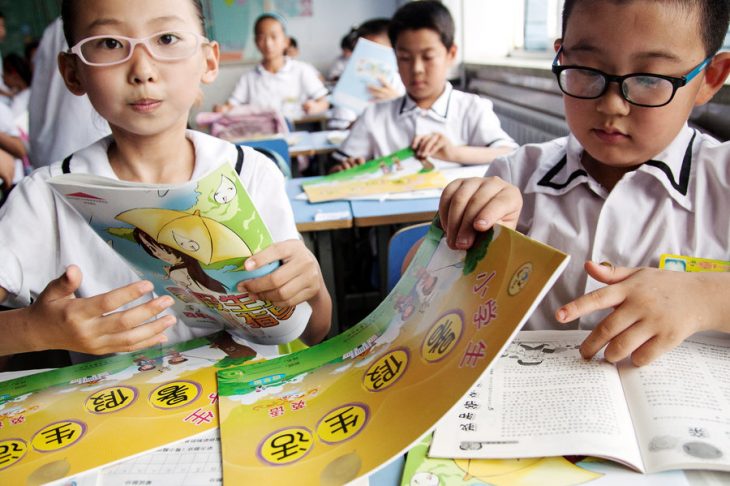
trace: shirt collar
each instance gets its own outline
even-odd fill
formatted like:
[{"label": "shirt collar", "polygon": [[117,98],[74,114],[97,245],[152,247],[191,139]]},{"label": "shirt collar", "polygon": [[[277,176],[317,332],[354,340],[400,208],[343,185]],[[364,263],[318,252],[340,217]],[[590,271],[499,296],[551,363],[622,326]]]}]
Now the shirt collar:
[{"label": "shirt collar", "polygon": [[265,74],[273,76],[290,71],[292,67],[291,59],[289,57],[285,57],[285,62],[281,69],[276,73],[271,73],[265,69],[262,63],[259,63],[256,67],[256,71],[260,74]]},{"label": "shirt collar", "polygon": [[451,99],[451,95],[453,91],[453,86],[447,80],[443,92],[430,108],[426,110],[418,107],[417,103],[407,94],[403,96],[400,107],[399,116],[411,116],[417,113],[424,113],[438,121],[444,122],[447,120]]},{"label": "shirt collar", "polygon": [[[676,202],[686,209],[691,210],[691,172],[693,147],[696,131],[685,125],[675,139],[659,154],[643,164],[636,170],[653,176]],[[581,163],[583,148],[572,134],[561,142],[564,146],[562,150],[556,151],[550,162],[545,164],[532,175],[525,189],[526,193],[543,193],[557,195],[564,194],[581,184],[587,184],[591,190],[601,197],[607,197],[608,192],[586,172]]]}]

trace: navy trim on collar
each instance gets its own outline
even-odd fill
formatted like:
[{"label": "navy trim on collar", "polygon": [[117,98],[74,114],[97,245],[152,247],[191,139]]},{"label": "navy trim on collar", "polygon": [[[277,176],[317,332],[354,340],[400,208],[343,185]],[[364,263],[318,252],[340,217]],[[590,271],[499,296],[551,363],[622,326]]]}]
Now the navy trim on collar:
[{"label": "navy trim on collar", "polygon": [[235,168],[236,173],[240,175],[244,160],[244,153],[242,148],[238,145],[236,145],[237,151],[238,152],[237,156],[237,160]]},{"label": "navy trim on collar", "polygon": [[69,174],[70,172],[70,162],[73,156],[73,154],[71,154],[63,160],[62,165],[62,173],[65,174]]},{"label": "navy trim on collar", "polygon": [[[439,113],[432,107],[427,109],[443,119],[447,119],[450,107],[452,96],[454,91],[453,87],[448,87],[448,94],[445,111],[443,114]],[[418,106],[414,100],[413,102],[413,106],[406,110],[406,105],[408,101],[409,97],[406,93],[403,98],[399,111],[399,116],[406,112],[414,111]],[[441,98],[439,97],[437,101]]]},{"label": "navy trim on collar", "polygon": [[692,161],[692,151],[693,145],[697,132],[695,131],[686,149],[679,175],[679,181],[675,181],[674,176],[670,167],[665,162],[653,160],[646,161],[646,164],[660,169],[667,177],[672,187],[685,196],[687,195],[691,169]]},{"label": "navy trim on collar", "polygon": [[540,186],[549,187],[558,190],[563,189],[566,187],[575,179],[582,176],[587,177],[587,172],[582,169],[575,170],[567,179],[564,183],[553,182],[552,179],[567,165],[567,154],[562,157],[562,158],[556,165],[549,170],[537,184]]}]

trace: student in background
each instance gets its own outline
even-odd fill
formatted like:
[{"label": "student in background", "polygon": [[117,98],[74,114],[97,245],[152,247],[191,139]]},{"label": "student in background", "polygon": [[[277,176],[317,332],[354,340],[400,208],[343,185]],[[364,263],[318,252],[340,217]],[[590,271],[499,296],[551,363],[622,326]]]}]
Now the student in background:
[{"label": "student in background", "polygon": [[386,155],[406,146],[412,147],[419,158],[433,157],[442,160],[466,164],[487,164],[496,157],[513,151],[518,145],[501,128],[490,101],[473,94],[456,91],[446,79],[448,71],[455,59],[457,48],[454,42],[454,22],[447,8],[437,1],[425,0],[406,4],[397,11],[391,21],[389,36],[395,49],[400,76],[406,88],[406,96],[369,106],[353,126],[350,134],[337,153],[342,160],[332,171],[345,169],[371,158]]},{"label": "student in background", "polygon": [[29,100],[29,136],[31,164],[35,167],[45,166],[62,159],[80,149],[109,134],[110,130],[107,122],[95,111],[86,95],[76,96],[67,90],[58,68],[58,54],[67,50],[68,46],[64,37],[62,19],[58,18],[45,29],[35,57],[34,73]]},{"label": "student in background", "polygon": [[20,181],[25,174],[23,160],[27,155],[27,150],[25,145],[22,140],[22,134],[19,129],[12,111],[7,105],[0,103],[0,188],[4,194],[0,198],[0,206],[4,203],[6,195],[15,184]]},{"label": "student in background", "polygon": [[[4,42],[7,36],[6,19],[4,13],[0,12],[0,45]],[[0,96],[5,97],[3,101],[8,105],[11,97],[12,97],[12,93],[8,87],[4,83],[0,81]],[[2,76],[2,70],[0,67],[0,79]],[[0,57],[2,57],[1,53]]]},{"label": "student in background", "polygon": [[527,324],[528,329],[582,328],[594,330],[580,347],[584,358],[592,357],[606,345],[605,358],[614,363],[630,356],[635,365],[647,364],[695,332],[711,330],[730,332],[730,301],[727,297],[730,273],[682,273],[656,269],[661,253],[730,260],[730,175],[730,143],[722,144],[687,125],[693,107],[706,103],[723,85],[730,72],[730,52],[718,53],[728,28],[730,9],[727,0],[595,1],[566,0],[563,15],[563,37],[555,42],[556,55],[553,68],[564,96],[566,118],[571,131],[568,137],[537,145],[529,145],[489,166],[487,177],[454,181],[443,192],[439,212],[451,248],[465,249],[473,245],[475,234],[501,222],[570,254],[572,262]]},{"label": "student in background", "polygon": [[289,36],[289,43],[285,50],[285,56],[286,56],[292,59],[299,57],[300,52],[296,38]]},{"label": "student in background", "polygon": [[236,105],[249,104],[276,109],[289,118],[296,118],[304,114],[316,114],[326,111],[329,106],[326,96],[328,92],[315,68],[304,62],[288,58],[284,54],[289,42],[284,19],[279,14],[265,13],[256,20],[254,28],[256,46],[261,53],[263,58],[260,64],[254,69],[241,77],[226,105],[216,107],[216,111],[225,111]]},{"label": "student in background", "polygon": [[343,73],[348,61],[351,56],[358,38],[357,28],[353,27],[346,35],[342,37],[340,44],[341,53],[339,57],[335,59],[326,76],[327,81],[331,83],[335,83]]},{"label": "student in background", "polygon": [[[7,55],[3,59],[3,81],[12,93],[10,107],[15,120],[27,119],[28,106],[31,91],[32,73],[29,63],[23,58],[16,54],[12,53]],[[27,120],[24,124],[24,129],[27,134]]]},{"label": "student in background", "polygon": [[[5,337],[0,342],[0,355],[47,349],[61,349],[97,354],[135,350],[169,341],[178,342],[222,328],[218,325],[194,325],[170,312],[171,296],[154,297],[151,281],[140,281],[136,274],[48,184],[49,178],[65,172],[94,174],[115,179],[156,184],[177,184],[196,179],[223,163],[235,164],[240,152],[244,161],[239,176],[276,242],[245,261],[248,272],[274,261],[283,262],[272,274],[239,283],[238,289],[279,306],[292,306],[308,301],[313,313],[301,340],[311,344],[320,341],[329,330],[332,306],[317,261],[298,237],[282,174],[266,157],[247,147],[238,148],[230,143],[186,128],[190,110],[198,97],[201,83],[212,83],[218,74],[219,46],[206,38],[201,0],[63,0],[62,12],[68,44],[75,47],[59,56],[59,66],[68,89],[76,95],[87,94],[97,111],[108,120],[113,133],[61,162],[35,171],[16,186],[0,213],[0,301],[18,309],[0,312],[0,329]],[[97,35],[107,40],[99,44]]]}]

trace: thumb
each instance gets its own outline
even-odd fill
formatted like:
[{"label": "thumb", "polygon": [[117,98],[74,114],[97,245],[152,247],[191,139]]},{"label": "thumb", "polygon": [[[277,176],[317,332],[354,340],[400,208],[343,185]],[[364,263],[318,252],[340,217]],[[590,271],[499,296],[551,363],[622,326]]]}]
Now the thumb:
[{"label": "thumb", "polygon": [[75,298],[74,293],[80,286],[82,279],[82,275],[80,269],[75,265],[70,265],[60,277],[50,282],[39,296],[39,300],[44,300],[51,301],[66,298]]},{"label": "thumb", "polygon": [[608,285],[617,283],[624,280],[638,271],[638,268],[616,267],[611,262],[601,262],[600,264],[592,261],[587,261],[584,266],[585,269],[589,276],[598,281]]}]

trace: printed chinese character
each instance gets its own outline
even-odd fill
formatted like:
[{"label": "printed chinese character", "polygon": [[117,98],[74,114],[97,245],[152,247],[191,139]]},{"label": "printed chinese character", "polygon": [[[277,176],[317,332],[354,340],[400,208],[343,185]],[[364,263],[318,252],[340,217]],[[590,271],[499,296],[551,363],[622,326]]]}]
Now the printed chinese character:
[{"label": "printed chinese character", "polygon": [[485,303],[480,305],[478,309],[474,314],[473,319],[477,329],[481,329],[493,321],[497,316],[497,303],[494,299],[490,299]]},{"label": "printed chinese character", "polygon": [[0,470],[8,467],[20,460],[25,454],[27,450],[25,443],[17,440],[9,440],[7,441],[0,442]]},{"label": "printed chinese character", "polygon": [[204,410],[199,408],[193,412],[184,419],[185,422],[190,422],[196,425],[201,425],[205,423],[211,423],[214,418],[213,412]]},{"label": "printed chinese character", "polygon": [[293,411],[300,410],[304,408],[305,408],[305,401],[303,400],[300,400],[293,402],[290,404],[291,408]]},{"label": "printed chinese character", "polygon": [[470,400],[464,403],[464,408],[468,410],[475,410],[479,408],[479,404],[476,402]]},{"label": "printed chinese character", "polygon": [[347,404],[328,413],[321,421],[317,428],[317,434],[320,439],[327,443],[338,443],[352,438],[358,434],[364,427],[368,417],[368,410],[366,406],[362,404]]},{"label": "printed chinese character", "polygon": [[473,289],[473,294],[478,294],[483,300],[489,288],[488,285],[491,280],[495,277],[496,273],[494,271],[489,274],[483,272],[478,274],[476,278],[477,283],[474,284]]},{"label": "printed chinese character", "polygon": [[210,401],[211,406],[212,405],[218,402],[218,394],[216,393],[210,393],[208,397]]},{"label": "printed chinese character", "polygon": [[470,421],[474,419],[474,414],[470,412],[465,412],[467,413],[461,413],[459,416],[460,420],[461,419],[469,420]]},{"label": "printed chinese character", "polygon": [[475,367],[480,359],[483,359],[485,355],[486,344],[481,340],[476,343],[470,342],[465,351],[461,361],[458,367]]},{"label": "printed chinese character", "polygon": [[471,423],[465,423],[467,424],[462,423],[460,426],[461,431],[466,431],[473,432],[477,430],[476,425],[477,424]]},{"label": "printed chinese character", "polygon": [[429,354],[443,355],[449,348],[456,338],[455,334],[451,327],[453,322],[450,318],[440,324],[436,329],[436,330],[429,335],[427,341],[428,350]]},{"label": "printed chinese character", "polygon": [[268,311],[279,320],[286,320],[290,318],[294,313],[295,307],[282,307],[272,306]]},{"label": "printed chinese character", "polygon": [[370,381],[374,390],[378,390],[392,381],[398,374],[403,364],[395,355],[390,355],[380,362],[370,370],[366,374]]},{"label": "printed chinese character", "polygon": [[290,429],[292,430],[278,432],[267,440],[262,447],[262,456],[268,461],[274,464],[282,464],[294,462],[304,456],[312,446],[313,442],[309,434],[297,429]]},{"label": "printed chinese character", "polygon": [[285,411],[284,407],[282,406],[276,406],[278,407],[273,407],[269,409],[268,414],[273,418],[278,417],[284,415]]},{"label": "printed chinese character", "polygon": [[172,384],[157,391],[157,396],[156,400],[159,402],[163,402],[168,406],[172,406],[184,403],[189,399],[188,395],[189,385],[185,384]]},{"label": "printed chinese character", "polygon": [[115,410],[119,408],[124,408],[125,404],[133,398],[132,394],[125,393],[125,390],[121,388],[116,388],[108,390],[104,390],[96,394],[91,396],[90,400],[94,412],[101,413]]}]

